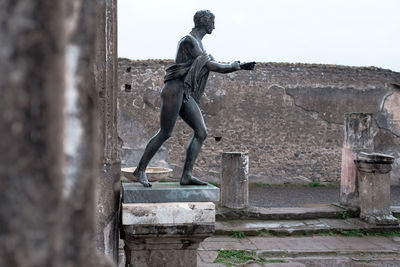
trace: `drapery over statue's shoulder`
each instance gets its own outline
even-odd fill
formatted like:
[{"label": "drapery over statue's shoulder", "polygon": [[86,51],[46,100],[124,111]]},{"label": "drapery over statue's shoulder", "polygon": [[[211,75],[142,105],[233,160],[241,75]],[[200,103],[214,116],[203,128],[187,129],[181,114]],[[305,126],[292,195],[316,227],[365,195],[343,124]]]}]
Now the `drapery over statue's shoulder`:
[{"label": "drapery over statue's shoulder", "polygon": [[212,56],[205,53],[195,58],[183,63],[174,64],[166,68],[166,74],[164,78],[164,83],[171,80],[178,79],[184,79],[184,103],[192,96],[196,102],[199,103],[201,97],[204,92],[209,73],[206,63],[213,60]]}]

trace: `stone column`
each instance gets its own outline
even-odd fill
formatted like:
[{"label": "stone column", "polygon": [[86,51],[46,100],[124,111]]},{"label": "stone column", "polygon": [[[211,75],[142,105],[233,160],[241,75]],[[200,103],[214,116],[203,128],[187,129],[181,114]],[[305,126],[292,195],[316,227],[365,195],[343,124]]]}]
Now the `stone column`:
[{"label": "stone column", "polygon": [[356,173],[356,167],[354,161],[358,152],[363,151],[373,151],[373,145],[372,120],[372,114],[358,113],[345,114],[344,125],[344,139],[342,151],[342,164],[341,173],[340,196],[340,202],[344,205],[354,207],[359,207],[359,200],[358,183]]},{"label": "stone column", "polygon": [[248,206],[248,156],[247,152],[223,152],[222,155],[222,162],[221,185],[221,205],[225,207],[232,208],[244,208]]},{"label": "stone column", "polygon": [[0,12],[0,125],[0,232],[0,266],[66,266],[104,266],[108,263],[98,256],[93,243],[94,235],[95,207],[94,190],[95,178],[94,173],[98,163],[98,154],[96,148],[95,119],[95,105],[97,98],[95,90],[92,67],[94,56],[94,15],[95,4],[88,0],[67,1],[63,0],[2,0]]},{"label": "stone column", "polygon": [[[63,153],[62,136],[63,132],[64,58],[64,8],[65,1],[35,1],[31,0],[21,1],[17,5],[14,0],[6,0],[1,3],[0,14],[0,38],[1,42],[0,51],[0,148],[2,152],[0,156],[0,266],[61,266],[62,260],[61,248],[65,248],[65,243],[57,244],[63,236],[60,227],[64,223],[62,213],[64,208],[63,193],[63,171],[62,167]],[[41,19],[47,23],[40,23]],[[23,7],[18,10],[17,6]]]},{"label": "stone column", "polygon": [[378,224],[399,224],[398,220],[394,217],[392,215],[390,208],[390,175],[391,167],[394,161],[394,157],[382,154],[374,153],[365,153],[361,152],[355,161],[357,168],[357,174],[359,181],[360,205],[360,217],[368,222]]},{"label": "stone column", "polygon": [[119,238],[118,229],[118,224],[120,200],[119,180],[120,178],[120,162],[118,154],[117,113],[117,95],[118,91],[117,87],[117,0],[97,0],[98,5],[96,12],[96,52],[94,68],[96,86],[98,97],[99,111],[97,115],[99,119],[98,135],[99,137],[101,164],[99,167],[97,189],[97,231],[96,242],[98,250],[106,255],[115,262],[117,262],[118,256],[118,242]]}]

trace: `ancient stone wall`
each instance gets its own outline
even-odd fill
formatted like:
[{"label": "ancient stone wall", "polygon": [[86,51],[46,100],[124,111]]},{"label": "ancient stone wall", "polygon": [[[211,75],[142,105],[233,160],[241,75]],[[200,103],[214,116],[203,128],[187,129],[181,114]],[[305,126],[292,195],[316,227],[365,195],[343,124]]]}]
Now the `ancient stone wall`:
[{"label": "ancient stone wall", "polygon": [[[203,112],[208,131],[208,135],[195,166],[195,175],[209,181],[219,182],[221,158],[221,151],[248,151],[250,182],[277,183],[307,183],[311,181],[330,182],[338,182],[340,178],[344,114],[352,112],[369,112],[374,114],[375,134],[374,142],[376,151],[384,152],[396,157],[392,179],[392,183],[400,183],[400,120],[400,90],[391,84],[400,82],[400,73],[372,67],[351,67],[330,65],[271,63],[258,63],[255,70],[250,72],[241,71],[229,74],[211,73],[200,107]],[[163,82],[164,70],[172,61],[155,60],[143,61],[133,61],[126,59],[120,59],[118,72],[119,84],[118,132],[121,139],[121,158],[123,166],[135,166],[148,140],[159,129],[160,93]],[[152,166],[169,166],[175,170],[171,177],[178,179],[181,173],[186,147],[193,131],[179,118],[173,134],[153,159]]]}]

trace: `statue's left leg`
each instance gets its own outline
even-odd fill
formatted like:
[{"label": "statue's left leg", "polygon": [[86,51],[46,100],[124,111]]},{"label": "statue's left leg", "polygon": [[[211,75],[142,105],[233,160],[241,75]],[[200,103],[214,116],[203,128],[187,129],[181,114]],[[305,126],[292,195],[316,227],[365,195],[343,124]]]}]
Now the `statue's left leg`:
[{"label": "statue's left leg", "polygon": [[181,179],[180,184],[183,185],[207,185],[207,183],[200,180],[192,176],[192,172],[195,161],[200,151],[202,145],[207,136],[207,132],[203,117],[199,108],[197,104],[191,96],[187,102],[183,103],[179,114],[184,121],[194,130],[194,134],[191,140],[186,153],[186,158],[184,168]]}]

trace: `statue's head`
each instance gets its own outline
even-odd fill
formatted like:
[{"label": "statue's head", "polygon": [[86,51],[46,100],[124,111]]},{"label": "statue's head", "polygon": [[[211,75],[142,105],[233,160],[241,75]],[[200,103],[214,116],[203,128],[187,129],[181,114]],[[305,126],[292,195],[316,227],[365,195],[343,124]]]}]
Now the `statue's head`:
[{"label": "statue's head", "polygon": [[206,33],[211,34],[212,30],[215,28],[214,25],[214,21],[215,17],[213,13],[210,12],[212,11],[206,10],[199,10],[201,11],[197,11],[194,16],[194,20],[195,28],[202,29],[200,28],[204,28],[206,31]]}]

